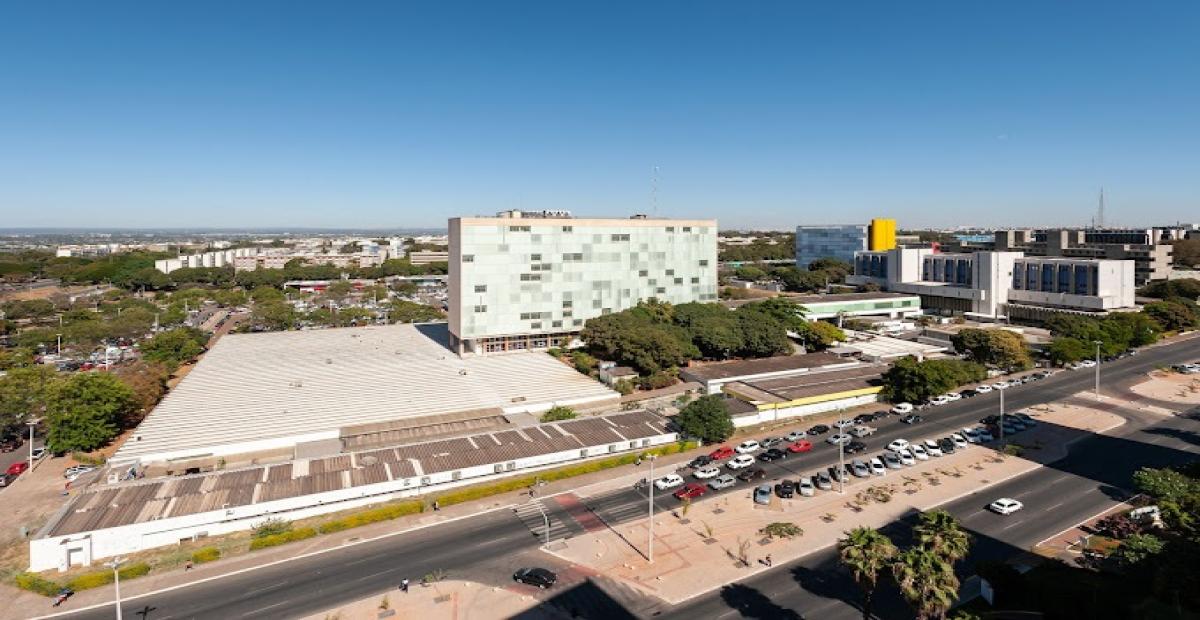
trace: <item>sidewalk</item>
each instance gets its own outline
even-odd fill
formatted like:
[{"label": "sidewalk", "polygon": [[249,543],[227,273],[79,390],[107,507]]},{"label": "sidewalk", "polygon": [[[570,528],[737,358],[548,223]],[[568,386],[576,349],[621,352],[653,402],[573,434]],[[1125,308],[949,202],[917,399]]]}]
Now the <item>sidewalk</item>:
[{"label": "sidewalk", "polygon": [[466,581],[444,581],[425,587],[413,583],[407,594],[397,589],[306,617],[300,620],[428,620],[514,617],[519,615],[530,620],[566,620],[567,616],[548,606],[536,608],[542,601],[517,588],[497,588]]},{"label": "sidewalk", "polygon": [[[1037,418],[1064,428],[1040,425],[1013,438],[1015,443],[1029,447],[1021,458],[1004,455],[990,448],[978,446],[870,478],[849,480],[844,496],[834,491],[818,491],[816,497],[782,500],[775,496],[770,506],[755,505],[749,496],[754,484],[715,500],[697,502],[684,514],[683,508],[655,515],[655,561],[650,565],[644,556],[648,532],[648,519],[617,525],[605,531],[571,538],[556,546],[556,555],[676,605],[727,583],[741,580],[768,568],[764,560],[770,554],[772,562],[785,563],[835,543],[847,529],[862,525],[881,526],[914,511],[922,511],[1031,470],[1065,455],[1068,444],[1089,434],[1122,425],[1123,419],[1109,412],[1076,405],[1055,405],[1042,408]],[[805,533],[793,540],[765,538],[759,530],[771,522],[796,523]]]}]

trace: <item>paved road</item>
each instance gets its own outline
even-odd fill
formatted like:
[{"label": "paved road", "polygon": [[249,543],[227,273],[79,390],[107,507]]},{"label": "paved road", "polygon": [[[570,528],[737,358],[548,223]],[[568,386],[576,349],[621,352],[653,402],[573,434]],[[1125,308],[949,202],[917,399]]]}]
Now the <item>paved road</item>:
[{"label": "paved road", "polygon": [[[295,618],[394,588],[401,578],[415,579],[434,570],[447,570],[452,577],[506,585],[512,570],[531,561],[553,565],[535,551],[539,541],[511,510],[499,510],[482,515],[128,601],[122,609],[129,618],[146,605],[154,607],[153,620],[172,618]],[[988,489],[985,496],[970,496],[948,505],[977,534],[976,557],[1004,558],[1110,505],[1132,471],[1143,464],[1176,462],[1196,453],[1196,421],[1177,418],[1162,420],[1137,415],[1117,435],[1089,438],[1076,445],[1069,457],[1041,470]],[[664,609],[665,614],[681,617],[798,617],[797,612],[811,618],[854,617],[855,590],[833,566],[831,553],[818,553],[674,609]],[[933,409],[919,427],[907,427],[890,418],[867,443],[875,452],[892,439],[943,435],[998,409],[998,395],[990,394]],[[1200,339],[1146,350],[1139,356],[1103,365],[1105,385],[1128,382],[1159,366],[1200,357]],[[1008,390],[1005,396],[1008,411],[1066,397],[1092,385],[1092,372],[1063,372],[1043,381]],[[607,520],[622,521],[643,517],[646,498],[630,488],[588,499],[589,505]],[[837,461],[836,451],[827,446],[769,467],[772,477],[806,474]],[[992,497],[1019,496],[1029,507],[1004,520],[980,510]],[[885,615],[906,616],[895,596],[885,593],[879,604]],[[71,614],[71,618],[110,618],[112,607]],[[669,495],[655,503],[665,510],[676,505]],[[577,582],[583,577],[567,574],[565,582]],[[578,607],[585,612],[592,609],[585,600]]]}]

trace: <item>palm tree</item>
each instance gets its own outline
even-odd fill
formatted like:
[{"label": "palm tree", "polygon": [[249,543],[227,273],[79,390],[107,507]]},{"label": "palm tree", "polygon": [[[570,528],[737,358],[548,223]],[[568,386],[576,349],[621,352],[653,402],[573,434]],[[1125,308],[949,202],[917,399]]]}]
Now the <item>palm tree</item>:
[{"label": "palm tree", "polygon": [[863,620],[869,620],[871,616],[872,600],[880,572],[893,562],[898,550],[887,536],[872,528],[859,527],[848,532],[846,537],[838,542],[840,560],[851,572],[855,581],[863,591]]},{"label": "palm tree", "polygon": [[959,582],[951,563],[945,560],[938,554],[924,547],[916,547],[907,550],[898,555],[893,565],[893,575],[901,590],[903,596],[915,613],[917,620],[926,620],[930,618],[943,618],[958,596]]},{"label": "palm tree", "polygon": [[965,558],[971,545],[971,536],[963,530],[955,517],[943,510],[935,510],[920,514],[919,522],[913,529],[915,538],[922,547],[937,554],[951,564]]}]

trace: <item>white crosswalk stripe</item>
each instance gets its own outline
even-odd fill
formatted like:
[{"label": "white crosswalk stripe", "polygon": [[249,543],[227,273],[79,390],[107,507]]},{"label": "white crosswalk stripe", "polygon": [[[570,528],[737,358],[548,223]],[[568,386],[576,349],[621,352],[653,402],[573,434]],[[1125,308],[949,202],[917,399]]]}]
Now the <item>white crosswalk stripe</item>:
[{"label": "white crosswalk stripe", "polygon": [[[547,517],[550,524],[550,541],[569,538],[576,533],[572,527],[564,521],[569,517],[540,501],[527,503],[514,508],[514,512],[519,520],[530,530],[532,534],[544,541]],[[545,517],[542,515],[545,510]]]}]

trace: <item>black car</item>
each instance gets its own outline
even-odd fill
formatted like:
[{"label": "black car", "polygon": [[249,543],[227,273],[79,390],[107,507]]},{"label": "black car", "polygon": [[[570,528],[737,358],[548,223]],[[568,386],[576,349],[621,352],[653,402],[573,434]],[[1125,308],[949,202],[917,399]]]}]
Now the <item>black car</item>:
[{"label": "black car", "polygon": [[900,419],[901,422],[907,424],[914,424],[919,423],[923,421],[923,417],[919,415],[910,414],[905,416]]},{"label": "black car", "polygon": [[826,433],[830,430],[829,426],[821,424],[818,424],[808,429],[807,434],[812,435],[820,435]]},{"label": "black car", "polygon": [[979,394],[975,389],[967,389],[960,392],[959,393],[962,397],[967,398],[973,397]]},{"label": "black car", "polygon": [[695,469],[703,467],[712,463],[713,459],[708,455],[701,455],[692,460],[688,465],[688,467]]},{"label": "black car", "polygon": [[761,468],[751,468],[743,471],[737,475],[738,479],[744,482],[765,478],[766,474],[765,470]]},{"label": "black car", "polygon": [[557,575],[553,572],[544,568],[532,567],[534,568],[522,568],[516,571],[513,576],[514,580],[518,582],[544,589],[553,586],[557,579]]},{"label": "black car", "polygon": [[866,446],[863,442],[859,441],[852,441],[846,445],[844,449],[845,454],[853,454],[861,452],[865,450]]},{"label": "black car", "polygon": [[862,424],[876,420],[876,414],[870,413],[864,413],[855,417],[854,420],[857,424]]},{"label": "black car", "polygon": [[793,498],[795,488],[793,482],[789,480],[783,480],[782,482],[775,485],[775,491],[778,496],[782,498]]},{"label": "black car", "polygon": [[777,448],[771,448],[758,455],[758,460],[765,462],[769,462],[786,458],[787,454],[786,452]]},{"label": "black car", "polygon": [[948,455],[954,453],[956,450],[955,445],[950,439],[946,438],[941,439],[937,440],[937,444],[944,454]]},{"label": "black car", "polygon": [[832,466],[828,468],[830,476],[834,481],[843,482],[848,480],[849,476],[844,469],[836,466]]},{"label": "black car", "polygon": [[989,415],[979,420],[980,423],[986,425],[995,425],[1000,419],[998,415]]}]

